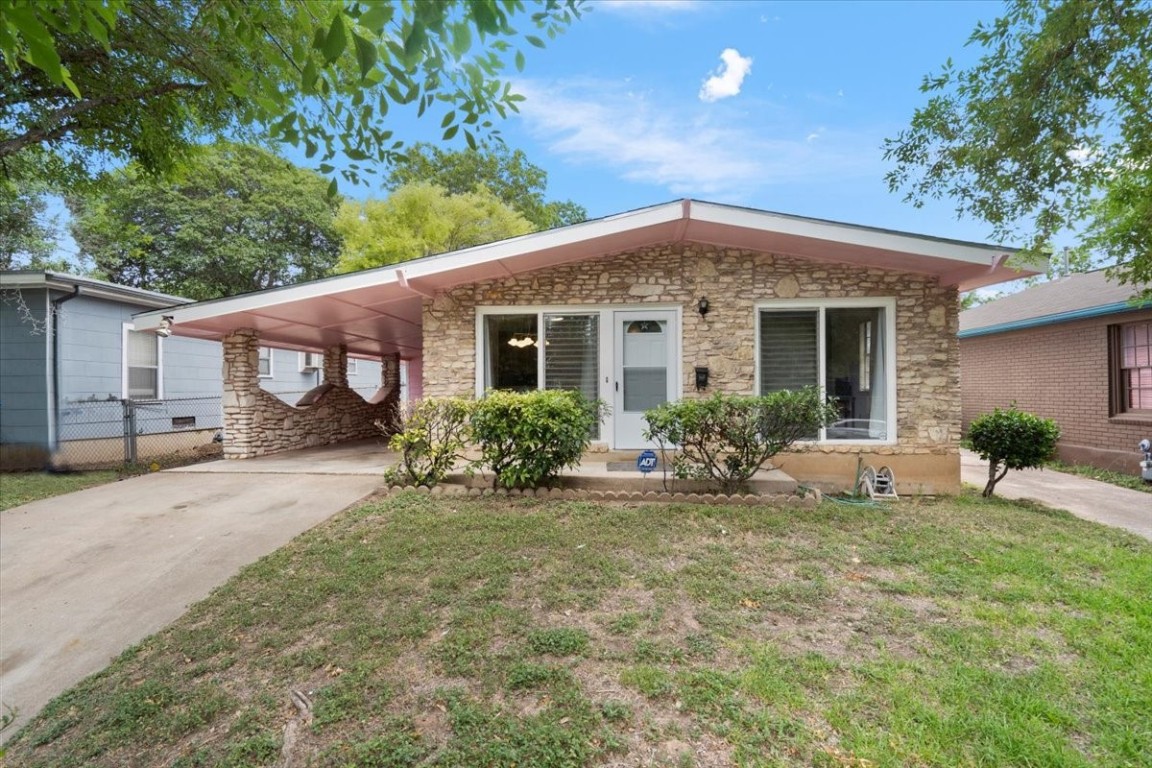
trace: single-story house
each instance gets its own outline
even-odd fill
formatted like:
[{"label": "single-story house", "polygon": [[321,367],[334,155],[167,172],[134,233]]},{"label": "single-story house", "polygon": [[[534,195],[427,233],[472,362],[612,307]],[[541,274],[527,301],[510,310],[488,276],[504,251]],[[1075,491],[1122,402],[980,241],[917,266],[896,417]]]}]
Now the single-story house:
[{"label": "single-story house", "polygon": [[[77,441],[87,441],[85,453],[92,455],[97,440],[112,441],[107,448],[123,453],[115,438],[123,437],[124,423],[121,404],[125,399],[147,404],[134,426],[140,433],[181,432],[183,442],[195,442],[197,432],[206,432],[208,441],[221,429],[222,351],[218,341],[159,335],[152,330],[136,331],[131,320],[134,312],[190,303],[187,299],[68,274],[25,270],[0,272],[0,438],[5,463],[12,464],[19,454],[22,464],[42,465],[44,456]],[[258,351],[261,387],[293,403],[321,382],[322,355],[264,348]],[[350,360],[347,379],[356,390],[369,394],[379,387],[380,363],[372,360]]]},{"label": "single-story house", "polygon": [[385,384],[372,407],[385,403],[401,359],[408,363],[411,396],[482,396],[488,389],[576,388],[609,404],[596,445],[609,451],[645,448],[643,411],[662,402],[718,392],[751,393],[821,385],[839,406],[842,419],[776,463],[799,479],[852,486],[859,456],[867,463],[890,466],[904,491],[949,492],[959,489],[960,394],[957,332],[958,292],[1017,278],[1023,273],[1006,265],[1010,249],[690,200],[681,200],[450,253],[237,297],[142,312],[134,318],[138,328],[155,329],[165,322],[174,334],[224,342],[225,456],[237,458],[354,435],[353,423],[375,415],[335,392],[328,404],[336,412],[353,409],[335,425],[261,397],[253,360],[259,345],[325,351],[325,364],[339,369],[343,355],[380,358]]},{"label": "single-story house", "polygon": [[1056,421],[1062,433],[1058,449],[1061,460],[1139,475],[1137,444],[1143,439],[1152,437],[1152,304],[1133,301],[1140,288],[1111,281],[1104,271],[1069,275],[964,311],[960,315],[960,349],[963,426],[965,430],[976,416],[1015,404],[1021,409]]}]

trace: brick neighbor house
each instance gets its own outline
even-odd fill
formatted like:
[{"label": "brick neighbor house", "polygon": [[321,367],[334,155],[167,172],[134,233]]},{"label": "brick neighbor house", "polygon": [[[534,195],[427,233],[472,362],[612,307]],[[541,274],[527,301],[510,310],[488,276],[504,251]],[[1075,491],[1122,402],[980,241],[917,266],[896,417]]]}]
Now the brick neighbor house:
[{"label": "brick neighbor house", "polygon": [[[172,333],[224,341],[225,455],[236,458],[371,433],[370,419],[395,401],[394,382],[400,360],[407,361],[410,396],[482,396],[488,389],[574,388],[606,402],[610,409],[598,431],[596,447],[604,451],[645,448],[643,411],[662,402],[718,392],[752,393],[817,384],[836,400],[842,419],[776,463],[799,480],[852,486],[858,459],[893,468],[903,491],[958,491],[960,416],[957,292],[1020,277],[1020,272],[1006,267],[1007,249],[702,202],[683,200],[454,252],[239,297],[143,313],[134,318],[139,329],[169,325]],[[261,396],[256,379],[256,349],[262,344],[322,353],[335,374],[348,352],[383,361],[383,387],[369,402],[349,395],[339,381],[311,407],[293,408]]]},{"label": "brick neighbor house", "polygon": [[1110,281],[1103,271],[1070,275],[964,311],[960,315],[961,392],[964,430],[977,415],[1016,403],[1020,409],[1056,420],[1062,431],[1058,454],[1062,460],[1139,475],[1137,445],[1141,439],[1152,438],[1152,303],[1138,304],[1131,299],[1140,289]]}]

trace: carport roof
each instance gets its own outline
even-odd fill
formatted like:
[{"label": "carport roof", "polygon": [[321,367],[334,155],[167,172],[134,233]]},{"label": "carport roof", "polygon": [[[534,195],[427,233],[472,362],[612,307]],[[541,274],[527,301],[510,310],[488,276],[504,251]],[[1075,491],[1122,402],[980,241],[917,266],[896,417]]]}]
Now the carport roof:
[{"label": "carport roof", "polygon": [[666,243],[695,243],[795,256],[813,261],[845,263],[937,277],[942,284],[968,290],[1037,273],[1004,264],[1016,249],[932,237],[692,200],[680,200],[564,227],[392,265],[259,292],[140,313],[134,318],[137,330],[157,329],[163,317],[170,317],[174,334],[217,340],[238,328],[256,328],[264,342],[272,346],[318,351],[343,342],[352,355],[373,356],[397,352],[406,359],[421,356],[421,299],[463,284],[510,277],[544,268]]}]

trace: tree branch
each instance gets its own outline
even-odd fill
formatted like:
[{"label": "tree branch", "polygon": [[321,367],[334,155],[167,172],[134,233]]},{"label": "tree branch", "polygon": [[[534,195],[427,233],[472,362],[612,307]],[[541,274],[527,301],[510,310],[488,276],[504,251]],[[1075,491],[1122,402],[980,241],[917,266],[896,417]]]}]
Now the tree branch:
[{"label": "tree branch", "polygon": [[[199,90],[205,86],[200,83],[179,83],[171,82],[162,84],[133,93],[120,93],[97,98],[85,99],[58,110],[47,119],[47,124],[29,130],[22,134],[0,141],[0,158],[12,155],[31,145],[44,143],[58,139],[82,127],[79,123],[71,119],[93,110],[122,103],[151,98],[180,90]],[[55,125],[51,129],[46,125]]]}]

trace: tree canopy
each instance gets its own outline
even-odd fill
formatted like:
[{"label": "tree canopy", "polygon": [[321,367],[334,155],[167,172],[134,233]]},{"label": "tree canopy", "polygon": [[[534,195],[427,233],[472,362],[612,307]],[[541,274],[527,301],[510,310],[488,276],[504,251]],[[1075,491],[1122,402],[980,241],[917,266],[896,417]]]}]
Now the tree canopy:
[{"label": "tree canopy", "polygon": [[259,148],[225,142],[199,149],[174,169],[168,180],[149,175],[134,165],[113,173],[110,183],[100,185],[99,191],[67,198],[73,216],[70,228],[83,256],[94,263],[94,275],[113,282],[202,300],[273,287],[329,275],[341,249],[334,221],[340,200],[328,195],[326,179]]},{"label": "tree canopy", "polygon": [[378,164],[395,159],[401,146],[387,124],[388,110],[402,107],[435,112],[446,141],[461,132],[471,147],[491,128],[490,115],[505,116],[521,99],[500,76],[510,58],[522,69],[525,45],[540,47],[578,17],[580,0],[546,0],[527,13],[522,0],[446,0],[398,3],[357,0],[5,0],[0,20],[0,51],[9,75],[0,79],[0,172],[12,173],[6,159],[32,149],[43,149],[66,162],[54,169],[64,184],[109,166],[130,162],[143,173],[168,172],[204,137],[258,139],[300,147],[321,172],[355,180]]},{"label": "tree canopy", "polygon": [[409,148],[403,157],[397,159],[386,179],[386,186],[393,190],[410,183],[427,182],[440,186],[450,195],[461,195],[473,192],[477,184],[485,186],[499,199],[529,220],[538,231],[585,221],[588,213],[584,207],[572,201],[546,201],[545,196],[547,184],[547,172],[529,162],[522,150],[509,150],[505,145],[486,142],[480,146],[459,151],[445,150],[427,143],[418,143]]},{"label": "tree canopy", "polygon": [[1012,0],[1002,18],[978,26],[968,42],[986,51],[975,65],[957,70],[949,59],[939,74],[925,78],[921,89],[930,96],[926,105],[916,110],[909,128],[885,142],[885,156],[896,164],[886,177],[893,192],[903,190],[908,200],[919,206],[932,197],[954,200],[958,213],[988,222],[996,239],[1021,242],[1033,253],[1051,252],[1053,236],[1068,231],[1080,237],[1079,258],[1094,254],[1113,264],[1116,277],[1141,288],[1152,283],[1152,5],[1136,0]]},{"label": "tree canopy", "polygon": [[442,187],[423,182],[402,185],[384,200],[362,202],[345,202],[337,218],[336,227],[344,239],[344,249],[337,266],[337,272],[347,272],[385,265],[496,241],[531,232],[534,228],[531,222],[495,196],[488,188],[480,186],[464,194],[450,194]]},{"label": "tree canopy", "polygon": [[43,185],[36,183],[33,173],[25,172],[29,180],[18,183],[12,178],[0,174],[0,270],[28,268],[39,268],[66,271],[70,266],[63,260],[53,256],[56,234],[56,223],[48,212],[48,202]]}]

